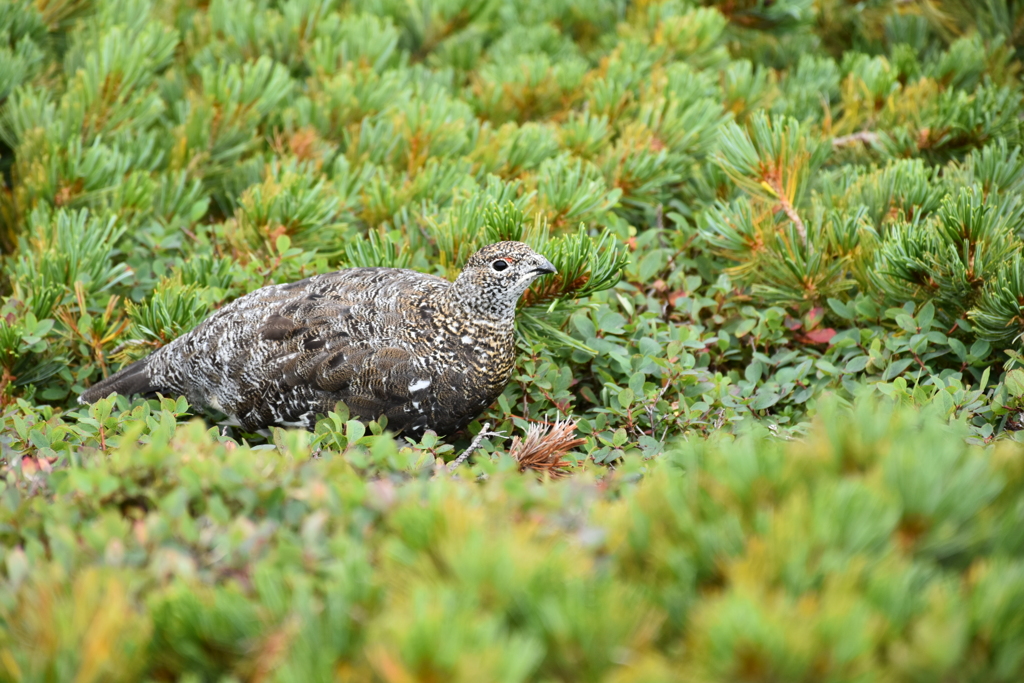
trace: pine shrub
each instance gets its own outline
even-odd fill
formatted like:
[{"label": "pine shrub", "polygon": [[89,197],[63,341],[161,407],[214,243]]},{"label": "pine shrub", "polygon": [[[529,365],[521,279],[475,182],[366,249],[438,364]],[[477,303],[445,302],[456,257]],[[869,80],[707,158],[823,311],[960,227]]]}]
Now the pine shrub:
[{"label": "pine shrub", "polygon": [[[657,0],[265,0],[225,1],[21,0],[0,6],[0,339],[0,665],[4,680],[794,680],[1019,680],[1024,639],[1019,430],[1024,429],[1024,240],[1023,7],[1019,1]],[[410,442],[336,408],[311,433],[275,431],[272,438],[217,432],[176,397],[74,403],[84,388],[186,332],[217,308],[252,289],[354,265],[412,268],[451,278],[476,248],[501,238],[527,241],[560,269],[524,295],[517,317],[519,360],[507,390],[465,433]],[[504,438],[574,420],[576,450],[558,457],[559,484],[524,475]],[[476,437],[480,450],[451,477],[443,467]]]}]

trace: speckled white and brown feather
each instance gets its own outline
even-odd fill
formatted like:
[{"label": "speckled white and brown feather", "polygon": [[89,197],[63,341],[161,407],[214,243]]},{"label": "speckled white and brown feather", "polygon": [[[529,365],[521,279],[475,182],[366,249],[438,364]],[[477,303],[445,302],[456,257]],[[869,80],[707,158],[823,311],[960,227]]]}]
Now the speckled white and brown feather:
[{"label": "speckled white and brown feather", "polygon": [[455,282],[410,270],[382,268],[353,268],[315,276],[295,283],[263,287],[221,308],[190,332],[84,392],[79,400],[87,404],[111,393],[183,395],[198,409],[218,411],[249,432],[275,425],[312,428],[317,415],[331,411],[339,400],[345,401],[353,417],[368,421],[386,415],[391,430],[415,436],[430,428],[443,435],[464,427],[498,397],[511,377],[515,360],[514,315],[518,299],[536,277],[556,271],[548,261],[520,242],[499,242],[485,247],[471,257]]}]

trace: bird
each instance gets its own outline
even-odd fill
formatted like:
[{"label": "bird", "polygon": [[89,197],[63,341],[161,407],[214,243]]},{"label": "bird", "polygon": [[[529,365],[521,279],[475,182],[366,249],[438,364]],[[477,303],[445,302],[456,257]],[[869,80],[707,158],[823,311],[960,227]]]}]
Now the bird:
[{"label": "bird", "polygon": [[249,433],[265,433],[272,426],[313,429],[318,415],[327,415],[342,400],[353,418],[367,422],[386,416],[388,430],[419,439],[428,429],[444,437],[465,427],[497,399],[513,375],[516,354],[514,323],[518,300],[536,278],[558,272],[551,262],[522,242],[504,241],[484,246],[471,256],[454,281],[408,269],[373,267],[346,268],[291,283],[266,286],[249,293],[218,309],[195,328],[84,391],[77,400],[85,405],[111,395],[184,396],[195,409],[220,416],[222,425],[236,426]]}]

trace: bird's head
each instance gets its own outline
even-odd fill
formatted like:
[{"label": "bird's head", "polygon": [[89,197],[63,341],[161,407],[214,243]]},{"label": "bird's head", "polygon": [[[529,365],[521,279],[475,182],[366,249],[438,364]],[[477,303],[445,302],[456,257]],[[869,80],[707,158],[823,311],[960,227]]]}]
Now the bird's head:
[{"label": "bird's head", "polygon": [[504,241],[485,246],[470,257],[454,284],[453,289],[460,302],[489,317],[497,319],[511,319],[514,315],[516,303],[532,282],[540,276],[557,272],[554,266],[544,257],[522,242]]}]

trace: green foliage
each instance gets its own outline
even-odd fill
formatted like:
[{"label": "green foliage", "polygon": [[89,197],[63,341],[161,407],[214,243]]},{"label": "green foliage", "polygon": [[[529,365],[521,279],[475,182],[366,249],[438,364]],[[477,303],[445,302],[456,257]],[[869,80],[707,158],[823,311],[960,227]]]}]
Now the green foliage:
[{"label": "green foliage", "polygon": [[[123,264],[109,264],[117,240],[124,234],[124,228],[118,229],[116,216],[105,219],[90,216],[87,210],[72,212],[61,209],[51,215],[43,208],[31,214],[28,233],[19,245],[18,258],[12,265],[11,274],[16,296],[26,303],[39,318],[49,316],[54,306],[73,293],[76,286],[91,294],[109,289],[131,276],[128,267]],[[55,298],[52,292],[60,292]]]},{"label": "green foliage", "polygon": [[58,420],[51,410],[8,409],[0,513],[4,552],[0,578],[0,663],[7,678],[78,677],[91,680],[267,678],[284,681],[330,680],[341,671],[354,679],[537,680],[671,680],[681,675],[705,679],[859,680],[889,676],[909,680],[924,671],[958,680],[1016,681],[1023,668],[1018,603],[1024,596],[1024,543],[1019,524],[1024,483],[1019,442],[984,448],[968,444],[965,419],[945,423],[940,401],[919,410],[903,382],[888,398],[862,398],[849,408],[827,401],[803,438],[794,442],[753,423],[733,434],[679,443],[654,460],[630,453],[616,471],[586,464],[566,486],[525,479],[489,439],[483,449],[496,452],[459,477],[434,464],[446,451],[429,432],[419,444],[398,445],[378,424],[349,421],[343,406],[319,423],[315,433],[276,431],[272,445],[241,445],[196,421],[180,425],[185,401],[103,401]]},{"label": "green foliage", "polygon": [[[1017,431],[1024,427],[1024,150],[1021,3],[1009,0],[916,2],[620,0],[314,0],[38,2],[0,5],[0,394],[2,467],[0,677],[16,679],[449,680],[839,680],[856,679],[1015,680],[1021,677],[1021,549]],[[349,266],[413,268],[452,279],[473,250],[498,239],[526,240],[560,270],[524,294],[518,314],[519,362],[505,393],[462,435],[394,441],[383,422],[358,423],[340,406],[308,433],[226,436],[191,424],[184,400],[106,402],[77,410],[81,389],[185,332],[223,304],[258,287]],[[524,479],[496,436],[483,438],[470,485],[447,478],[439,462],[452,459],[484,425],[510,436],[563,417],[577,420],[576,481],[556,488]]]},{"label": "green foliage", "polygon": [[192,285],[180,285],[165,281],[160,284],[151,297],[140,305],[128,304],[128,316],[132,323],[132,331],[138,337],[164,343],[190,330],[206,317],[207,309],[200,290]]}]

